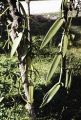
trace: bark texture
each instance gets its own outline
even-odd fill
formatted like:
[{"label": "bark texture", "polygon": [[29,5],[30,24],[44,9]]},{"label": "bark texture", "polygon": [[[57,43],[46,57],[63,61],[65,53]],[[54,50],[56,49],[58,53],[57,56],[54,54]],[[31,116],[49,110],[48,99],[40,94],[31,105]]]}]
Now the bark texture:
[{"label": "bark texture", "polygon": [[[16,38],[18,33],[21,32],[19,28],[20,27],[23,20],[23,19],[22,15],[18,12],[16,5],[16,0],[7,0],[10,10],[10,14],[13,20],[12,22],[10,35],[13,42],[14,42],[15,38]],[[17,50],[19,63],[19,67],[20,71],[23,84],[25,95],[27,101],[29,97],[28,90],[28,88],[29,84],[27,74],[28,70],[28,66],[26,62],[27,62],[26,59],[26,57],[23,61],[22,58],[24,51],[25,43],[26,42],[22,41],[19,46]]]}]

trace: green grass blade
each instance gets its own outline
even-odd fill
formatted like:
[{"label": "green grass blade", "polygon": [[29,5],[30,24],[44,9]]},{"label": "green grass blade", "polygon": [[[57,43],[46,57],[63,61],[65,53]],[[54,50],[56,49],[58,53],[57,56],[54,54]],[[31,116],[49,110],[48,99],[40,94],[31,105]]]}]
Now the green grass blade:
[{"label": "green grass blade", "polygon": [[68,74],[69,71],[67,69],[66,74],[65,85],[66,90],[68,86],[69,76],[69,72]]},{"label": "green grass blade", "polygon": [[61,85],[60,83],[56,83],[45,95],[43,99],[43,101],[40,107],[43,107],[44,106],[51,101],[51,99],[55,96],[59,89],[60,89]]},{"label": "green grass blade", "polygon": [[64,19],[62,18],[58,18],[54,23],[47,33],[41,45],[40,49],[41,49],[47,45],[47,44],[54,36],[60,28],[62,25],[64,21]]},{"label": "green grass blade", "polygon": [[18,38],[17,36],[13,43],[11,51],[11,58],[13,56],[17,49],[19,45],[23,35],[23,32],[21,32],[18,34]]},{"label": "green grass blade", "polygon": [[63,58],[65,56],[67,51],[68,45],[68,38],[66,34],[64,35],[63,46]]},{"label": "green grass blade", "polygon": [[1,97],[0,99],[0,103],[3,101],[4,97]]},{"label": "green grass blade", "polygon": [[49,71],[48,75],[47,76],[47,80],[49,81],[52,77],[55,72],[56,68],[57,68],[59,63],[60,63],[62,55],[60,54],[56,54],[58,55],[55,55],[53,62]]}]

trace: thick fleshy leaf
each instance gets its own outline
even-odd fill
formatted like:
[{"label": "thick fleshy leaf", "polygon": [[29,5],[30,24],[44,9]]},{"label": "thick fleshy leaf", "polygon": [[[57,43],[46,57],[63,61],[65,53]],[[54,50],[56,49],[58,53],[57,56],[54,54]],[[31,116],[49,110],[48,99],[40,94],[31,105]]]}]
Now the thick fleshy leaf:
[{"label": "thick fleshy leaf", "polygon": [[41,45],[40,49],[41,49],[47,45],[47,44],[54,36],[60,28],[62,25],[64,21],[64,19],[62,18],[58,18],[54,23],[47,33]]},{"label": "thick fleshy leaf", "polygon": [[56,54],[58,55],[55,55],[53,62],[49,71],[48,75],[47,76],[47,80],[49,81],[52,77],[55,72],[55,71],[59,64],[61,60],[62,55],[60,54]]},{"label": "thick fleshy leaf", "polygon": [[72,83],[72,72],[70,72],[68,85],[68,91],[71,87]]},{"label": "thick fleshy leaf", "polygon": [[68,45],[68,38],[66,34],[64,35],[63,46],[63,58],[66,54]]},{"label": "thick fleshy leaf", "polygon": [[29,101],[28,102],[32,104],[33,103],[33,99],[34,87],[35,86],[31,85],[29,87]]},{"label": "thick fleshy leaf", "polygon": [[56,94],[60,88],[61,86],[61,82],[60,84],[59,82],[55,84],[45,95],[43,99],[43,101],[40,107],[43,107],[44,106],[51,101],[51,100]]},{"label": "thick fleshy leaf", "polygon": [[66,78],[65,83],[65,87],[67,90],[67,91],[71,88],[72,80],[72,71],[67,70],[66,73]]},{"label": "thick fleshy leaf", "polygon": [[23,35],[23,32],[21,32],[17,35],[19,36],[14,40],[12,47],[11,54],[11,58],[13,56],[17,49],[19,45]]}]

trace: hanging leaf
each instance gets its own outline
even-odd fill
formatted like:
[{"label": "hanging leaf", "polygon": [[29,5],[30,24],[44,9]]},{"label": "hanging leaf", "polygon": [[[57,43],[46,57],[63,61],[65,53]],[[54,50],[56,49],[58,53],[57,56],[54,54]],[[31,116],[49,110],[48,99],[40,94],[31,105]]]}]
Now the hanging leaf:
[{"label": "hanging leaf", "polygon": [[21,9],[22,14],[26,17],[24,18],[27,18],[27,15],[25,10],[22,4],[21,3],[20,1],[19,4],[19,5]]},{"label": "hanging leaf", "polygon": [[33,103],[33,99],[34,87],[33,85],[29,85],[29,98],[28,102],[32,104]]},{"label": "hanging leaf", "polygon": [[24,21],[25,19],[25,23],[24,27],[27,27],[27,15],[25,10],[21,2],[19,2],[20,10],[24,17],[25,17]]},{"label": "hanging leaf", "polygon": [[53,62],[49,71],[49,72],[47,76],[47,77],[48,82],[52,77],[55,72],[55,71],[58,66],[58,65],[60,62],[62,55],[60,54],[56,54],[58,55],[55,55]]},{"label": "hanging leaf", "polygon": [[27,54],[27,50],[25,51],[24,51],[22,56],[21,58],[22,62],[25,58]]},{"label": "hanging leaf", "polygon": [[29,45],[25,44],[23,50],[23,52],[21,54],[21,61],[23,61],[27,55],[29,51],[28,50],[28,46]]},{"label": "hanging leaf", "polygon": [[68,91],[71,87],[72,81],[72,72],[71,70],[69,77],[68,87]]},{"label": "hanging leaf", "polygon": [[47,44],[54,36],[60,28],[62,25],[64,21],[64,19],[62,18],[58,18],[54,23],[47,33],[41,45],[40,49],[41,49],[47,45]]},{"label": "hanging leaf", "polygon": [[66,73],[66,77],[65,84],[65,88],[67,89],[67,93],[71,87],[72,81],[72,71],[67,70]]},{"label": "hanging leaf", "polygon": [[44,106],[51,101],[51,100],[56,94],[59,90],[62,84],[58,82],[58,83],[55,84],[45,95],[43,99],[43,101],[40,107],[43,107]]},{"label": "hanging leaf", "polygon": [[11,58],[13,56],[17,49],[19,45],[23,35],[23,32],[21,32],[18,34],[18,38],[17,36],[13,43],[11,53]]},{"label": "hanging leaf", "polygon": [[68,45],[68,38],[66,34],[64,35],[63,46],[63,58],[66,54]]}]

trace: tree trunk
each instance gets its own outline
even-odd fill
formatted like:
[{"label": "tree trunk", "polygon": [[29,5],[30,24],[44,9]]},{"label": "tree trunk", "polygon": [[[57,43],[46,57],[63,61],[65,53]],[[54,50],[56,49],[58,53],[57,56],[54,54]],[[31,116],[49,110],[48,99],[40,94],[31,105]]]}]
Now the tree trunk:
[{"label": "tree trunk", "polygon": [[[31,119],[34,119],[34,114],[33,103],[30,103],[29,101],[30,97],[29,92],[29,86],[30,84],[28,80],[28,67],[29,67],[28,62],[28,58],[27,54],[23,60],[22,59],[24,53],[25,47],[27,50],[26,46],[27,48],[27,39],[30,44],[30,56],[31,54],[31,41],[30,26],[30,19],[29,21],[30,14],[30,10],[29,1],[27,2],[26,0],[28,7],[28,35],[26,39],[25,37],[25,41],[22,37],[22,41],[21,41],[19,46],[17,50],[18,57],[19,63],[19,68],[21,75],[23,86],[25,94],[25,98],[27,103],[26,105],[26,109],[27,109],[31,117]],[[12,22],[10,35],[13,42],[14,42],[15,38],[16,38],[18,33],[21,32],[19,28],[19,26],[23,26],[21,24],[23,21],[23,17],[19,12],[17,9],[16,4],[16,0],[7,0],[10,10],[10,14],[13,20]]]}]

